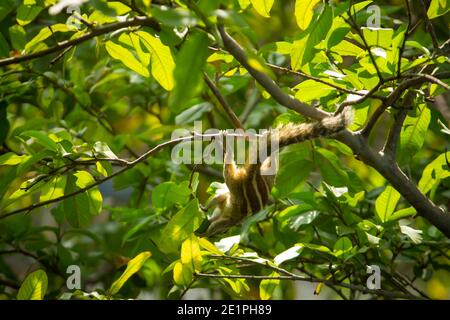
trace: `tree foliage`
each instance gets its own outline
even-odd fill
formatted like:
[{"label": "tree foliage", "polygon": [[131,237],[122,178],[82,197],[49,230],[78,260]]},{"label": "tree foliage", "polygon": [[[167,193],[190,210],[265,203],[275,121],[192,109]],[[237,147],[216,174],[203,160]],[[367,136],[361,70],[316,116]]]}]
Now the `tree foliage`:
[{"label": "tree foliage", "polygon": [[[373,298],[448,298],[450,294],[450,191],[449,113],[448,94],[450,80],[448,19],[449,0],[390,1],[224,0],[131,0],[110,1],[4,0],[0,4],[0,298],[47,299],[182,298],[193,288],[203,288],[207,297],[263,299],[294,299],[314,294],[337,299]],[[235,128],[263,129],[288,123],[316,120],[352,108],[355,117],[349,129],[334,137],[293,145],[282,150],[272,204],[223,235],[205,239],[198,231],[207,217],[199,207],[222,186],[221,164],[175,164],[170,151],[178,142],[191,143],[194,121],[200,121],[203,130]],[[81,267],[81,288],[69,289],[66,284],[68,266]],[[372,289],[366,286],[368,265],[381,269],[381,289]],[[170,140],[175,129],[185,129],[189,136]]]}]

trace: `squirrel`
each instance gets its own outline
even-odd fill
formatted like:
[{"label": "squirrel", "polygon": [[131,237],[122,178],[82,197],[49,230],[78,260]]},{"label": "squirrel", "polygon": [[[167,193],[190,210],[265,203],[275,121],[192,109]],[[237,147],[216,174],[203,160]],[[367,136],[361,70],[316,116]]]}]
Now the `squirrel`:
[{"label": "squirrel", "polygon": [[[268,204],[270,192],[275,180],[275,173],[268,172],[268,168],[273,165],[272,154],[265,157],[261,157],[254,163],[247,163],[242,166],[237,166],[233,158],[232,152],[225,152],[224,159],[223,174],[226,185],[228,189],[212,198],[205,206],[202,206],[202,210],[206,211],[211,208],[215,207],[212,215],[209,219],[209,224],[204,234],[207,236],[213,236],[225,232],[230,228],[238,224],[245,218],[258,212]],[[351,108],[347,108],[342,112],[335,116],[327,117],[319,121],[298,124],[290,123],[277,127],[275,131],[268,131],[267,141],[269,145],[273,134],[276,132],[277,136],[275,137],[278,143],[278,149],[282,148],[289,145],[320,137],[330,137],[346,129],[352,120],[352,113]]]}]

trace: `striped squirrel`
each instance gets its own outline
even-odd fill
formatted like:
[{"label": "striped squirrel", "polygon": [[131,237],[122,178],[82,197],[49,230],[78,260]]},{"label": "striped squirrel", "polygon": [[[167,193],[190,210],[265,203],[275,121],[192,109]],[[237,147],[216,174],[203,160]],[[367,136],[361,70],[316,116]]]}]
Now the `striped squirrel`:
[{"label": "striped squirrel", "polygon": [[[204,235],[211,236],[225,232],[230,228],[238,224],[247,216],[257,213],[268,204],[270,192],[275,180],[275,173],[266,174],[268,168],[273,165],[271,155],[266,156],[266,158],[260,158],[253,164],[246,164],[242,166],[237,166],[233,158],[232,152],[225,152],[225,159],[223,169],[224,180],[228,190],[219,193],[202,207],[205,212],[210,208],[215,207],[212,215],[209,219],[209,224]],[[319,121],[308,123],[295,124],[291,123],[279,127],[274,131],[268,131],[269,136],[274,132],[278,133],[277,134],[278,149],[293,144],[320,137],[329,137],[345,129],[352,122],[352,110],[348,107],[341,113],[335,116],[327,117]],[[271,139],[268,137],[266,142],[270,143]]]}]

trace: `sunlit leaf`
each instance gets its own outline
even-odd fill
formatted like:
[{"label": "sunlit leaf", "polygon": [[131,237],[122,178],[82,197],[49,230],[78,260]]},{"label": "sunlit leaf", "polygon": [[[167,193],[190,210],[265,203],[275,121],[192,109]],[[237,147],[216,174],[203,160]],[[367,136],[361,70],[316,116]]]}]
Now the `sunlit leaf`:
[{"label": "sunlit leaf", "polygon": [[[275,290],[279,285],[281,280],[277,279],[263,279],[261,282],[259,287],[260,291],[260,296],[262,300],[267,300],[271,298]],[[268,276],[271,277],[279,277],[279,273],[275,272],[273,272]]]},{"label": "sunlit leaf", "polygon": [[149,77],[149,72],[145,66],[141,62],[137,60],[131,52],[126,48],[111,41],[107,41],[105,44],[105,47],[110,56],[115,59],[119,60],[125,65],[132,70],[140,74],[145,77]]},{"label": "sunlit leaf", "polygon": [[390,186],[387,186],[385,190],[380,194],[376,200],[375,205],[375,211],[377,216],[381,222],[385,222],[389,221],[396,207],[397,203],[400,198],[400,194],[397,190]]},{"label": "sunlit leaf", "polygon": [[311,22],[313,15],[314,11],[313,10],[316,4],[317,4],[321,1],[319,0],[296,0],[295,5],[295,15],[297,23],[297,24],[302,30],[306,30]]},{"label": "sunlit leaf", "polygon": [[144,31],[138,31],[136,34],[140,37],[142,42],[147,49],[151,55],[150,61],[151,67],[151,74],[161,86],[165,89],[169,91],[173,89],[174,85],[174,81],[173,74],[175,67],[175,63],[171,53],[170,48],[162,43],[161,40],[155,37]]},{"label": "sunlit leaf", "polygon": [[47,290],[48,280],[46,273],[42,270],[38,270],[31,273],[26,277],[21,286],[18,292],[17,297],[18,300],[42,300],[45,295]]},{"label": "sunlit leaf", "polygon": [[160,244],[161,249],[170,252],[175,251],[181,243],[183,241],[199,227],[202,216],[199,209],[197,199],[194,199],[186,205],[186,206],[176,213],[165,227],[162,233],[163,234],[163,238]]},{"label": "sunlit leaf", "polygon": [[110,295],[115,295],[122,287],[128,280],[129,278],[141,269],[144,264],[151,255],[151,253],[147,251],[148,252],[143,252],[138,255],[134,258],[128,262],[126,269],[120,277],[115,281],[113,283],[108,291],[109,296]]},{"label": "sunlit leaf", "polygon": [[270,17],[270,12],[274,2],[274,0],[250,0],[251,3],[255,9],[258,13],[259,14],[264,17]]}]

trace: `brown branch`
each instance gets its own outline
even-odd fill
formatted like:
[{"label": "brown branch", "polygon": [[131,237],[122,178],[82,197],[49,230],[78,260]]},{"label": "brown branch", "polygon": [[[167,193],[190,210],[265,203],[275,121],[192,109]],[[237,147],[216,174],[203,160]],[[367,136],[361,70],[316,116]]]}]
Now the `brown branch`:
[{"label": "brown branch", "polygon": [[371,49],[367,42],[363,33],[360,28],[356,23],[353,17],[350,12],[350,8],[348,12],[349,16],[349,20],[344,17],[343,18],[357,33],[363,42],[364,46],[367,51],[372,64],[373,65],[379,78],[382,82],[383,78],[380,71],[375,59],[371,51]]},{"label": "brown branch", "polygon": [[405,294],[379,289],[369,289],[363,286],[336,282],[328,280],[324,280],[307,277],[303,277],[295,274],[290,275],[270,276],[250,275],[230,274],[226,275],[209,273],[198,273],[198,272],[194,274],[199,277],[207,278],[232,279],[250,279],[263,280],[267,279],[280,280],[301,281],[315,283],[322,283],[328,286],[337,286],[366,293],[375,294],[373,295],[382,296],[391,299],[407,299],[422,300],[422,298],[409,294]]},{"label": "brown branch", "polygon": [[405,0],[406,8],[407,6],[408,21],[406,29],[404,35],[399,52],[398,56],[397,71],[397,77],[400,77],[401,73],[401,59],[403,55],[404,50],[407,37],[408,37],[409,31],[411,27],[412,19],[411,11],[409,3],[409,0]]},{"label": "brown branch", "polygon": [[281,71],[286,72],[312,80],[326,85],[334,88],[339,91],[345,92],[345,93],[357,95],[364,96],[364,94],[350,89],[345,88],[329,82],[318,77],[313,76],[300,71],[296,71],[291,69],[275,65],[270,63],[266,63],[266,65],[276,70],[280,70]]},{"label": "brown branch", "polygon": [[382,105],[376,109],[372,116],[369,119],[365,127],[361,130],[361,134],[366,137],[368,136],[375,125],[379,118],[384,112],[388,108],[394,105],[394,104],[406,90],[412,87],[415,87],[425,82],[430,82],[438,84],[444,87],[444,88],[448,88],[448,85],[447,85],[436,77],[426,74],[409,74],[401,76],[407,79],[399,84],[397,88],[386,97],[383,101]]},{"label": "brown branch", "polygon": [[208,76],[205,72],[204,75],[204,80],[220,104],[223,108],[230,120],[235,128],[241,129],[245,129],[244,128],[240,120],[235,113],[231,107],[220,92],[219,90],[213,82]]},{"label": "brown branch", "polygon": [[420,0],[421,5],[422,9],[422,13],[424,18],[427,30],[428,31],[430,35],[432,40],[433,46],[436,52],[439,52],[440,50],[439,43],[433,26],[431,22],[428,17],[427,12],[427,8],[425,2],[422,0]]},{"label": "brown branch", "polygon": [[93,38],[98,36],[112,32],[119,29],[134,26],[148,26],[158,31],[160,30],[159,24],[154,18],[142,17],[136,17],[132,19],[127,21],[108,24],[104,26],[97,28],[93,29],[88,33],[75,39],[70,40],[66,40],[52,47],[30,54],[23,55],[1,59],[0,62],[0,67],[4,66],[18,63],[35,59],[54,53],[58,52],[65,49],[76,45]]},{"label": "brown branch", "polygon": [[402,108],[397,112],[394,118],[394,122],[391,128],[390,128],[388,137],[382,151],[383,153],[395,161],[398,142],[403,124],[409,110],[411,110],[416,96],[415,92],[410,91],[406,94]]},{"label": "brown branch", "polygon": [[281,104],[306,116],[313,119],[318,120],[322,119],[330,115],[330,114],[322,110],[313,108],[306,104],[297,100],[291,96],[284,93],[272,79],[266,74],[251,67],[243,48],[229,35],[225,31],[223,25],[219,25],[218,28],[225,47],[228,51],[246,70],[271,94],[273,98]]}]

